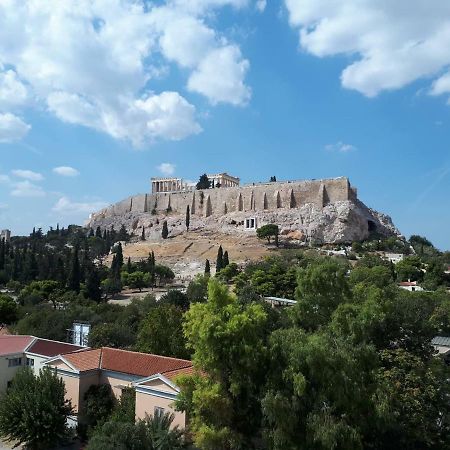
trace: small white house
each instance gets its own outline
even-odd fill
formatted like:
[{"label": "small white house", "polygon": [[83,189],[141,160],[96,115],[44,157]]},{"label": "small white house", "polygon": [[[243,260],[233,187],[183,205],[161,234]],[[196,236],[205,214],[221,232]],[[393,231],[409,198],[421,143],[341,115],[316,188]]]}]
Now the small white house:
[{"label": "small white house", "polygon": [[405,282],[401,282],[397,285],[402,289],[403,289],[407,290],[411,292],[417,292],[425,290],[415,281],[407,281]]}]

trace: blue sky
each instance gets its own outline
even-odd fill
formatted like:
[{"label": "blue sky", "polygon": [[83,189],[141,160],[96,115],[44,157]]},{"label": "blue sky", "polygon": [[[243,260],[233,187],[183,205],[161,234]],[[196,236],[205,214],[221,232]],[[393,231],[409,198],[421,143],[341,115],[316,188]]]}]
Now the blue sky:
[{"label": "blue sky", "polygon": [[90,211],[136,193],[149,191],[149,177],[168,173],[195,181],[201,173],[223,171],[239,176],[244,182],[266,180],[274,174],[279,180],[347,176],[358,189],[360,199],[369,206],[390,215],[403,234],[424,234],[442,249],[450,248],[449,232],[450,156],[449,74],[450,4],[437,0],[433,8],[424,0],[390,2],[313,0],[173,0],[143,3],[124,0],[28,1],[11,0],[0,5],[0,169],[0,228],[11,228],[14,234],[28,233],[33,227],[84,222]]}]

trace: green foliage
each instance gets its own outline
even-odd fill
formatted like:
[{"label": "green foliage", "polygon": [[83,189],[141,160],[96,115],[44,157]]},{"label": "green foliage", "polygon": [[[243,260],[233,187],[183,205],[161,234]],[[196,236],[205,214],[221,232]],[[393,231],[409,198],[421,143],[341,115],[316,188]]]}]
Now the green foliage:
[{"label": "green foliage", "polygon": [[204,274],[206,275],[210,275],[211,271],[209,259],[206,259],[205,264]]},{"label": "green foliage", "polygon": [[237,276],[240,272],[236,263],[232,263],[227,265],[217,274],[217,276],[220,280],[228,282],[232,280],[235,276]]},{"label": "green foliage", "polygon": [[196,187],[197,190],[205,189],[209,189],[211,187],[211,183],[208,178],[207,174],[204,174],[199,177],[199,181],[197,182]]},{"label": "green foliage", "polygon": [[48,369],[43,369],[36,378],[29,368],[22,368],[16,373],[11,386],[4,395],[0,403],[0,435],[5,439],[26,445],[30,450],[47,450],[59,442],[67,435],[66,423],[67,417],[72,413],[72,406],[64,399],[65,391],[64,383],[54,372]]},{"label": "green foliage", "polygon": [[91,385],[84,395],[84,401],[82,413],[88,427],[92,429],[99,425],[103,424],[110,416],[115,406],[115,400],[110,385],[106,384],[99,385]]},{"label": "green foliage", "polygon": [[8,296],[9,295],[0,294],[0,324],[10,324],[14,322],[18,319],[18,315],[19,309],[17,304],[12,297]]},{"label": "green foliage", "polygon": [[186,229],[189,230],[190,222],[190,207],[188,204],[186,208],[186,212],[185,219]]},{"label": "green foliage", "polygon": [[167,221],[164,221],[163,223],[161,235],[163,239],[167,239],[167,238],[169,234],[168,228]]},{"label": "green foliage", "polygon": [[252,448],[253,439],[260,419],[259,410],[259,388],[265,376],[266,359],[267,351],[265,341],[267,334],[267,315],[262,307],[256,304],[242,305],[228,293],[226,288],[211,278],[208,288],[208,302],[194,304],[186,314],[185,331],[189,345],[194,351],[193,359],[195,366],[204,371],[204,376],[186,377],[176,382],[185,387],[178,404],[180,408],[188,411],[196,445],[203,449],[211,449]]},{"label": "green foliage", "polygon": [[278,225],[274,224],[267,224],[260,227],[256,230],[257,236],[260,239],[267,239],[267,240],[269,244],[271,243],[271,239],[274,238],[275,240],[276,245],[278,246],[278,241],[279,229]]},{"label": "green foliage", "polygon": [[170,289],[166,294],[162,295],[158,302],[161,304],[167,304],[172,305],[182,310],[186,310],[189,309],[189,300],[186,294],[179,290],[174,289]]},{"label": "green foliage", "polygon": [[137,338],[136,349],[142,352],[150,353],[181,358],[189,358],[189,353],[186,348],[186,344],[182,329],[183,315],[182,310],[170,304],[162,304],[161,306],[152,309],[147,315],[140,325]]},{"label": "green foliage", "polygon": [[105,323],[94,326],[90,332],[89,337],[89,346],[96,348],[102,347],[125,348],[131,347],[135,341],[135,336],[131,329],[124,324],[118,323]]},{"label": "green foliage", "polygon": [[122,283],[128,286],[132,289],[139,289],[139,291],[142,291],[142,288],[149,286],[150,282],[150,274],[139,271],[137,271],[130,273],[126,272],[122,273]]},{"label": "green foliage", "polygon": [[410,256],[400,261],[395,265],[395,269],[397,274],[397,281],[407,281],[409,280],[414,281],[421,281],[423,277],[423,272],[421,271],[422,263],[419,257],[415,256]]},{"label": "green foliage", "polygon": [[223,258],[224,256],[222,246],[219,246],[219,247],[216,260],[216,274],[218,274],[224,267],[224,263]]},{"label": "green foliage", "polygon": [[177,450],[186,448],[185,442],[183,438],[184,433],[177,427],[171,427],[173,420],[173,415],[166,414],[161,416],[149,417],[136,423],[110,421],[105,423],[102,427],[98,428],[90,441],[86,450]]},{"label": "green foliage", "polygon": [[347,301],[350,297],[350,291],[346,277],[346,267],[332,260],[328,260],[321,263],[315,263],[304,269],[300,269],[298,273],[297,286],[295,295],[297,303],[294,309],[295,320],[305,329],[312,330],[327,323],[330,319],[331,315],[338,305]]},{"label": "green foliage", "polygon": [[190,303],[202,302],[200,303],[206,302],[207,298],[207,294],[209,277],[207,274],[203,275],[198,274],[194,278],[189,284],[187,288],[186,294]]},{"label": "green foliage", "polygon": [[52,299],[54,295],[60,293],[61,287],[59,282],[51,280],[45,280],[41,281],[33,281],[20,291],[18,298],[19,303],[23,305],[26,304],[36,304],[42,302],[47,302]]}]

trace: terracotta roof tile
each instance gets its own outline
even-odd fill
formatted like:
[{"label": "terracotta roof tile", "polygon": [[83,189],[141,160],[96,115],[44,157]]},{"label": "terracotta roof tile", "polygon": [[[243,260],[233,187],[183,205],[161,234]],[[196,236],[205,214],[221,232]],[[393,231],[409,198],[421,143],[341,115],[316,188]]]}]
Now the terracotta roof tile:
[{"label": "terracotta roof tile", "polygon": [[6,335],[4,336],[0,336],[0,355],[5,355],[13,353],[17,353],[24,352],[25,348],[35,339],[33,336],[19,335]]},{"label": "terracotta roof tile", "polygon": [[85,371],[97,369],[100,367],[101,349],[88,349],[84,350],[68,353],[63,355],[64,359],[74,366],[77,370],[81,371]]},{"label": "terracotta roof tile", "polygon": [[189,367],[192,366],[192,362],[187,360],[173,358],[150,354],[122,350],[109,348],[102,348],[102,369],[116,371],[144,377],[153,375],[157,373],[161,373]]},{"label": "terracotta roof tile", "polygon": [[191,367],[187,367],[166,372],[162,373],[165,377],[171,380],[180,375],[189,375],[194,374],[195,370],[193,366],[189,366]]},{"label": "terracotta roof tile", "polygon": [[67,343],[37,338],[36,341],[26,350],[29,352],[45,356],[51,357],[62,354],[71,352],[82,349],[83,347]]},{"label": "terracotta roof tile", "polygon": [[171,372],[192,367],[192,361],[149,354],[129,351],[104,347],[100,349],[89,349],[73,352],[62,356],[79,371],[86,371],[96,369],[101,369],[124,373],[141,377],[145,377],[160,373]]}]

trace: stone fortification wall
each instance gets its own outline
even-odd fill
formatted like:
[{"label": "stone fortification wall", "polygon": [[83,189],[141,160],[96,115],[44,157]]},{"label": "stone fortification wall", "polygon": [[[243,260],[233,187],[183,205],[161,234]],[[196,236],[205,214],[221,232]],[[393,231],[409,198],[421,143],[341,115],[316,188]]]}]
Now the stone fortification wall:
[{"label": "stone fortification wall", "polygon": [[334,179],[266,183],[246,185],[237,187],[219,188],[186,192],[178,192],[147,194],[136,195],[110,206],[91,216],[91,221],[95,221],[112,216],[121,216],[130,212],[159,214],[168,212],[184,214],[189,204],[191,214],[205,217],[214,216],[222,216],[234,212],[257,211],[275,211],[279,209],[297,209],[312,203],[316,208],[322,208],[330,204],[341,201],[356,200],[356,190],[350,186],[348,178],[343,177]]}]

